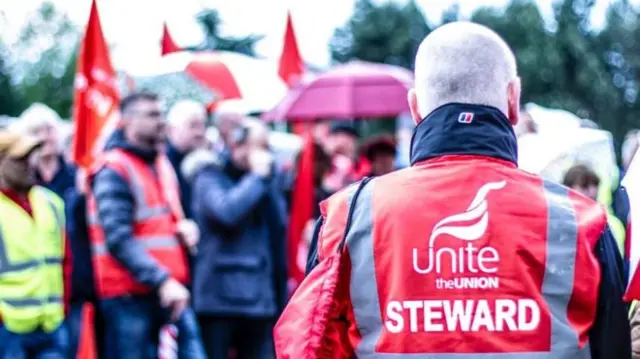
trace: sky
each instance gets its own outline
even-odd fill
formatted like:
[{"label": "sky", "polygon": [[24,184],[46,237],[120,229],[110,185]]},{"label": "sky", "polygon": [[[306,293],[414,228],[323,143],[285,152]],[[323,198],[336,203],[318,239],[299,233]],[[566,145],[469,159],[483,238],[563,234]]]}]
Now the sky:
[{"label": "sky", "polygon": [[[291,11],[295,29],[302,56],[306,62],[323,67],[330,64],[328,45],[334,29],[345,24],[353,11],[354,0],[117,0],[97,0],[104,34],[112,48],[111,56],[115,67],[122,70],[131,71],[159,58],[162,25],[165,20],[173,37],[179,46],[197,45],[202,38],[202,33],[194,18],[195,14],[206,6],[218,9],[223,22],[222,27],[223,35],[240,36],[252,34],[263,35],[264,39],[256,45],[257,54],[268,58],[277,59],[281,51],[287,9]],[[0,18],[0,33],[4,41],[10,43],[14,42],[26,21],[43,0],[0,0],[0,10],[5,13]],[[430,24],[437,24],[443,11],[458,2],[463,16],[468,16],[477,8],[483,6],[503,7],[509,0],[416,0]],[[56,7],[67,14],[77,26],[82,27],[87,22],[91,0],[53,0]],[[591,23],[597,27],[602,26],[607,5],[614,0],[597,0]],[[553,0],[537,0],[544,15],[551,18]],[[633,3],[640,4],[640,0],[633,0]],[[406,0],[394,0],[400,3]]]}]

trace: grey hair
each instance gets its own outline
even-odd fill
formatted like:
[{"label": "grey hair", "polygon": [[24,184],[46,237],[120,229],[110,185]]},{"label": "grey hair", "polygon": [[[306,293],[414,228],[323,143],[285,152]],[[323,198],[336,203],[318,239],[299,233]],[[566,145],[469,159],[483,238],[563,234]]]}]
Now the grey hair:
[{"label": "grey hair", "polygon": [[206,119],[207,115],[206,109],[203,104],[197,101],[188,99],[186,100],[181,100],[177,102],[172,106],[167,115],[167,122],[170,126],[175,127],[179,127],[183,125],[187,119],[193,116],[198,116],[202,117]]},{"label": "grey hair", "polygon": [[246,116],[240,112],[230,111],[220,111],[216,110],[211,117],[213,125],[218,128],[220,128],[222,124],[226,121],[231,121],[235,123],[243,122]]},{"label": "grey hair", "polygon": [[226,100],[223,100],[218,103],[212,117],[213,123],[217,128],[223,121],[230,120],[236,122],[244,120],[244,118],[248,117],[249,112],[249,107],[246,101],[241,99],[230,99]]},{"label": "grey hair", "polygon": [[420,116],[424,117],[437,108],[448,103],[460,103],[484,105],[495,107],[506,113],[508,106],[507,90],[510,83],[517,79],[517,72],[515,56],[504,40],[495,32],[484,26],[468,22],[454,22],[443,26],[430,33],[422,42],[417,52],[415,64],[415,86]]},{"label": "grey hair", "polygon": [[37,131],[45,127],[52,127],[59,130],[61,120],[58,114],[48,106],[40,103],[34,103],[21,114],[18,120],[11,124],[11,129],[17,132],[28,134],[32,134]]}]

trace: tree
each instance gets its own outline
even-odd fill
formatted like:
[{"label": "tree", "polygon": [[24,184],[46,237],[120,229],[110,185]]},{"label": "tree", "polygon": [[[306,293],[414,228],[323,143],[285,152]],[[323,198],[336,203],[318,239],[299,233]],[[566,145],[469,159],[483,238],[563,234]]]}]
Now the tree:
[{"label": "tree", "polygon": [[471,21],[484,25],[494,30],[503,37],[516,54],[518,71],[522,80],[523,96],[524,101],[533,101],[542,105],[554,107],[561,106],[556,101],[562,98],[558,92],[557,82],[559,77],[560,55],[557,50],[554,35],[547,31],[545,22],[536,3],[532,1],[523,1],[513,1],[502,11],[492,8],[481,8],[472,14]]},{"label": "tree", "polygon": [[[480,8],[472,14],[471,21],[488,26],[501,35],[515,52],[523,88],[522,103],[533,102],[546,107],[564,109],[595,121],[606,130],[611,131],[618,143],[629,129],[640,128],[640,102],[638,98],[640,79],[640,15],[627,0],[615,0],[609,8],[604,29],[594,29],[589,22],[595,0],[560,0],[554,4],[554,19],[545,21],[535,0],[512,0],[504,9]],[[416,48],[421,40],[430,31],[421,13],[412,1],[403,7],[394,3],[378,5],[370,0],[358,0],[352,17],[346,25],[336,30],[330,44],[333,61],[342,62],[356,58],[364,60],[401,65],[410,68]],[[455,4],[443,14],[443,23],[459,20],[459,9]]]},{"label": "tree", "polygon": [[612,123],[612,130],[616,139],[621,140],[628,130],[640,127],[640,104],[638,100],[638,78],[640,66],[640,44],[636,41],[640,35],[640,14],[625,0],[614,2],[608,9],[606,27],[599,33],[597,47],[604,61],[613,85],[617,90],[621,99],[620,105],[612,115],[616,118]]},{"label": "tree", "polygon": [[564,75],[558,85],[562,87],[566,99],[573,100],[568,109],[582,117],[598,119],[602,124],[607,123],[612,109],[618,107],[620,103],[618,92],[612,85],[610,77],[603,60],[603,54],[597,50],[597,34],[589,29],[589,15],[594,4],[594,0],[566,0],[556,5],[556,14],[557,30],[555,34],[556,42],[556,47],[560,54],[562,74]]},{"label": "tree", "polygon": [[412,69],[414,57],[420,42],[431,30],[426,21],[422,12],[418,7],[414,0],[410,0],[406,5],[402,6],[392,2],[376,5],[370,0],[358,0],[355,5],[355,11],[350,20],[342,27],[335,30],[330,42],[330,49],[332,60],[338,62],[345,62],[353,59],[390,64]]},{"label": "tree", "polygon": [[220,26],[222,22],[218,12],[213,9],[208,9],[201,12],[197,15],[197,20],[200,24],[204,32],[205,37],[203,44],[192,49],[197,51],[208,50],[230,51],[240,53],[251,56],[255,56],[255,44],[262,39],[262,36],[250,35],[243,37],[225,37],[220,35]]},{"label": "tree", "polygon": [[16,56],[22,66],[16,69],[19,76],[20,85],[18,89],[26,105],[36,102],[44,103],[53,109],[63,118],[70,118],[73,101],[73,85],[76,66],[76,55],[75,51],[80,35],[78,30],[66,15],[58,11],[51,2],[44,2],[23,28],[18,41]]},{"label": "tree", "polygon": [[447,9],[446,9],[442,15],[442,24],[448,24],[446,23],[454,22],[460,20],[461,15],[460,14],[460,8],[459,3],[456,2],[451,6]]},{"label": "tree", "polygon": [[638,15],[624,0],[620,0],[610,8],[606,28],[599,32],[590,27],[590,14],[594,0],[563,0],[555,4],[555,24],[546,24],[534,0],[513,0],[503,11],[485,8],[474,12],[472,21],[483,24],[493,29],[503,37],[515,52],[523,87],[523,102],[534,102],[543,106],[568,110],[584,118],[592,119],[614,134],[614,138],[620,139],[631,125],[631,119],[637,119],[638,109],[633,110],[638,87],[635,70],[640,66],[640,58],[635,40],[640,34]]},{"label": "tree", "polygon": [[0,115],[8,115],[13,117],[18,116],[24,107],[20,97],[16,92],[14,88],[13,79],[11,75],[11,70],[7,64],[5,59],[8,59],[8,52],[4,44],[0,41]]}]

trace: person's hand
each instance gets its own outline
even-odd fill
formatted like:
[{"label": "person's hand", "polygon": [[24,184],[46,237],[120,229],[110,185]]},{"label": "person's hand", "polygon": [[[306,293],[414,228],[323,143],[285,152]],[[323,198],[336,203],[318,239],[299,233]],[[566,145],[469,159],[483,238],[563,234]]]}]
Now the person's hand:
[{"label": "person's hand", "polygon": [[190,295],[187,289],[180,283],[173,278],[169,278],[160,286],[159,291],[160,302],[163,308],[171,308],[171,321],[177,321],[183,312],[189,306]]},{"label": "person's hand", "polygon": [[270,175],[272,169],[273,157],[271,153],[263,149],[254,149],[249,155],[249,167],[252,172],[261,176],[266,177]]},{"label": "person's hand", "polygon": [[199,229],[197,225],[194,221],[188,219],[184,219],[177,223],[177,230],[179,235],[184,243],[189,249],[192,254],[196,254],[197,249],[197,245],[199,241],[200,237],[200,233]]}]

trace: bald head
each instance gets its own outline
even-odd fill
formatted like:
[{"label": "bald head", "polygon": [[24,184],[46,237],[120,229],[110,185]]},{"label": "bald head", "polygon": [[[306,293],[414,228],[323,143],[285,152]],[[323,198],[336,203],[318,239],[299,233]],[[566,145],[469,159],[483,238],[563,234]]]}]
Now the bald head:
[{"label": "bald head", "polygon": [[414,118],[417,123],[438,107],[450,103],[460,103],[492,106],[502,111],[515,125],[517,121],[519,108],[520,84],[517,76],[515,56],[506,43],[494,32],[486,27],[468,22],[455,22],[443,26],[430,33],[420,45],[415,61],[415,90],[410,92],[409,100]]},{"label": "bald head", "polygon": [[168,136],[172,145],[182,152],[189,152],[197,148],[201,148],[206,146],[205,131],[206,131],[207,113],[205,108],[201,103],[191,100],[182,100],[173,105],[167,115],[168,129]]}]

